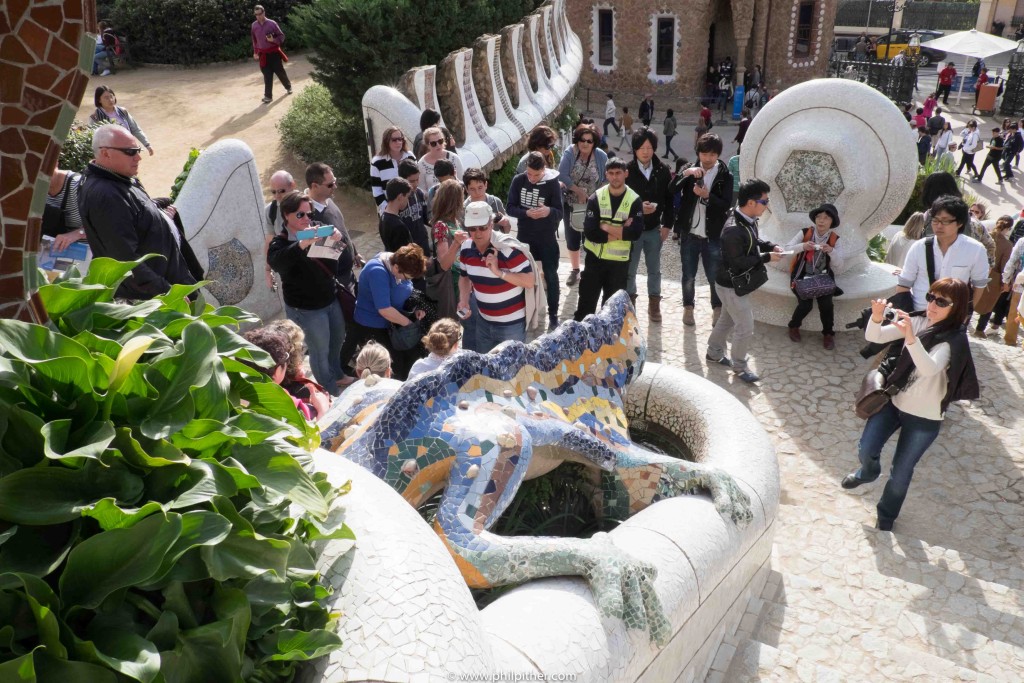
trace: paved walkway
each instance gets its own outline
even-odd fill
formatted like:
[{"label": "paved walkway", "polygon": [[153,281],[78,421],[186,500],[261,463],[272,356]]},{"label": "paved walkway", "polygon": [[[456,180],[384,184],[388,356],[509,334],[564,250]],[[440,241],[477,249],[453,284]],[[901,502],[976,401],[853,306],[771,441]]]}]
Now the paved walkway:
[{"label": "paved walkway", "polygon": [[[874,531],[875,505],[885,480],[847,493],[837,484],[856,464],[856,447],[863,423],[852,414],[852,397],[868,364],[857,353],[863,341],[858,333],[839,333],[835,352],[824,351],[817,335],[809,333],[801,345],[790,342],[784,329],[757,324],[752,363],[764,380],[758,387],[744,384],[719,367],[708,368],[703,360],[711,317],[706,283],[698,281],[697,327],[683,327],[678,248],[670,240],[663,253],[663,324],[647,323],[645,279],[641,274],[639,317],[648,337],[650,359],[683,367],[724,387],[759,418],[777,447],[782,479],[782,499],[772,577],[760,601],[751,602],[743,629],[724,644],[710,680],[930,681],[1024,680],[1024,479],[1024,419],[1021,408],[1024,391],[1024,364],[1020,349],[1007,347],[997,338],[970,341],[983,389],[980,401],[951,407],[939,440],[922,460],[894,534]],[[140,70],[92,81],[110,84],[147,132],[159,156],[143,159],[141,177],[156,195],[165,193],[191,145],[207,145],[223,137],[240,137],[254,149],[264,180],[276,168],[302,169],[281,150],[274,127],[289,100],[260,105],[260,75],[252,63],[186,71]],[[338,198],[364,255],[379,250],[373,205],[366,191],[341,190]],[[996,188],[991,177],[984,186],[972,186],[1000,212],[1016,214],[1023,197],[1015,184]],[[287,66],[298,89],[308,81],[309,63],[300,55]],[[575,291],[563,292],[560,318],[569,319],[575,308]],[[735,127],[716,126],[730,155]],[[561,281],[568,275],[568,261],[563,257]],[[892,444],[882,454],[886,463],[892,455]]]}]

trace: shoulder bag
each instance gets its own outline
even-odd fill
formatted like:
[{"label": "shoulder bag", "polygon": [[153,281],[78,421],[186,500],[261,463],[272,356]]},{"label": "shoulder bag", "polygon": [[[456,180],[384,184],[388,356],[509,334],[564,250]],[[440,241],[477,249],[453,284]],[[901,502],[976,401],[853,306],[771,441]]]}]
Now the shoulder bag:
[{"label": "shoulder bag", "polygon": [[356,293],[350,288],[342,283],[317,259],[309,259],[314,263],[325,273],[331,282],[333,282],[335,295],[341,308],[345,322],[354,322],[354,312],[356,304]]},{"label": "shoulder bag", "polygon": [[388,334],[392,349],[396,351],[407,351],[415,347],[419,342],[422,335],[419,326],[415,321],[407,325],[397,325],[393,323],[389,324]]},{"label": "shoulder bag", "polygon": [[[744,296],[755,291],[768,281],[768,273],[764,263],[760,262],[750,268],[738,274],[734,274],[730,268],[729,270],[730,278],[737,296]],[[753,233],[748,226],[744,226],[748,232],[751,241],[747,251],[749,253],[755,242]]]},{"label": "shoulder bag", "polygon": [[[811,300],[819,297],[832,295],[836,288],[835,280],[827,272],[808,276],[803,275],[805,269],[806,261],[801,255],[799,269],[793,284],[796,295],[802,300]],[[821,256],[821,252],[817,252],[814,257],[815,261]]]},{"label": "shoulder bag", "polygon": [[[436,302],[439,316],[443,317],[456,318],[457,303],[456,299],[452,271],[441,268],[437,255],[437,242],[431,230],[431,245],[435,255],[429,259],[425,276],[426,288],[426,295]],[[458,249],[453,240],[449,248]]]},{"label": "shoulder bag", "polygon": [[884,408],[899,391],[899,387],[893,386],[886,386],[886,378],[876,367],[867,372],[862,381],[861,386],[855,398],[855,412],[858,417],[866,420]]}]

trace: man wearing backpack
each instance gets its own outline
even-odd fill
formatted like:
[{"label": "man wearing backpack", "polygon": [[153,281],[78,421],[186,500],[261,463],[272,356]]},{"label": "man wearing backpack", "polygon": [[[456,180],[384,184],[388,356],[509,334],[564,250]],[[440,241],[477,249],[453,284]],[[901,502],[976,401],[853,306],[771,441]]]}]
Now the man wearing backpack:
[{"label": "man wearing backpack", "polygon": [[[270,193],[273,200],[265,205],[265,221],[264,225],[266,236],[264,252],[272,239],[283,230],[283,216],[279,209],[279,200],[289,193],[297,189],[292,175],[284,170],[279,170],[272,175],[270,181]],[[273,290],[276,286],[273,269],[266,263],[265,281],[268,287]]]}]

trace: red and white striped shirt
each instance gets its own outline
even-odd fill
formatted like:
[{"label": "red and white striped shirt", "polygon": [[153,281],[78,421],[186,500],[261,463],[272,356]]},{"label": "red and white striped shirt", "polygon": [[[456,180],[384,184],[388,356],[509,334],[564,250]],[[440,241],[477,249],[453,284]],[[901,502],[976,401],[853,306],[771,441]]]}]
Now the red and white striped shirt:
[{"label": "red and white striped shirt", "polygon": [[[485,266],[485,256],[479,252],[471,239],[467,239],[462,245],[458,265],[459,270],[471,280],[481,316],[486,321],[496,324],[512,324],[525,319],[526,310],[524,288],[512,284],[496,276]],[[530,262],[524,253],[517,249],[510,247],[497,251],[499,269],[515,273],[533,273]]]}]

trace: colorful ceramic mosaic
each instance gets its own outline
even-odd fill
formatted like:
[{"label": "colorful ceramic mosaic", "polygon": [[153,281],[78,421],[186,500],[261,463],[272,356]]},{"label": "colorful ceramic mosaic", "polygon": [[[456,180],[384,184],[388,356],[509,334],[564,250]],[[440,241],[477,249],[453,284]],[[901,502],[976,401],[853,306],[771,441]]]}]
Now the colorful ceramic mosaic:
[{"label": "colorful ceramic mosaic", "polygon": [[643,366],[647,346],[626,293],[618,292],[600,313],[581,322],[568,322],[530,344],[506,342],[487,355],[460,351],[435,371],[405,383],[372,378],[347,390],[332,413],[337,416],[322,435],[325,446],[372,471],[417,507],[443,489],[435,527],[470,587],[492,587],[552,576],[579,575],[587,578],[603,613],[624,619],[630,627],[649,631],[655,641],[664,642],[669,626],[653,587],[656,570],[616,547],[604,533],[589,539],[501,537],[488,532],[512,500],[522,480],[547,472],[565,460],[587,464],[602,473],[602,500],[595,502],[605,515],[621,520],[664,498],[702,490],[709,492],[719,512],[741,525],[751,521],[750,502],[731,477],[713,469],[648,450],[630,441],[622,394]]}]

